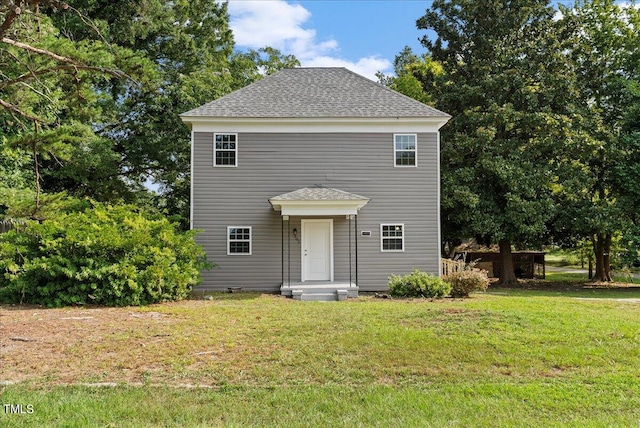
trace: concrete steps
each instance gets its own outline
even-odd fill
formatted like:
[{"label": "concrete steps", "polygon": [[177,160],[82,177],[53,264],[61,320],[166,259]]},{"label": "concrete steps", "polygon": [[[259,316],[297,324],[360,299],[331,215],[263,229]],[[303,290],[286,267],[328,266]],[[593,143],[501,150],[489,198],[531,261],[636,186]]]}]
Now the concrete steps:
[{"label": "concrete steps", "polygon": [[306,283],[301,283],[293,284],[281,286],[281,294],[286,296],[291,297],[295,300],[308,301],[342,301],[348,298],[354,298],[358,297],[358,288],[354,284],[344,283],[318,283],[314,284]]}]

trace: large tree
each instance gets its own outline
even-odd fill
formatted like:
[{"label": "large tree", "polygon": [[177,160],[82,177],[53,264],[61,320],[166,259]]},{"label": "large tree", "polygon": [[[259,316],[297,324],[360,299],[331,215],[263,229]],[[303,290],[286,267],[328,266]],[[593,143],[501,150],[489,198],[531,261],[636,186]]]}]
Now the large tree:
[{"label": "large tree", "polygon": [[380,83],[396,91],[426,104],[433,105],[434,103],[433,95],[436,78],[441,76],[443,72],[441,65],[436,62],[428,55],[416,56],[409,46],[405,46],[401,52],[394,58],[394,70],[395,76],[389,76],[379,72],[376,75]]},{"label": "large tree", "polygon": [[592,241],[596,264],[595,281],[611,281],[611,267],[612,243],[617,236],[627,235],[624,239],[633,244],[633,231],[637,227],[638,183],[640,179],[638,162],[640,158],[637,136],[638,105],[640,100],[640,10],[628,4],[620,5],[611,0],[580,1],[573,9],[562,8],[562,23],[575,31],[577,41],[569,47],[570,58],[576,69],[577,99],[583,119],[575,124],[584,132],[584,137],[573,141],[570,148],[571,153],[562,164],[562,185],[557,193],[564,209],[559,217],[563,232],[581,238],[586,238]]},{"label": "large tree", "polygon": [[626,215],[627,220],[627,226],[622,233],[622,242],[624,249],[621,255],[621,262],[628,266],[640,264],[640,212],[638,208],[640,204],[640,84],[635,90],[636,102],[634,107],[630,108],[623,127],[623,136],[621,142],[624,149],[622,162],[614,166],[616,173],[615,187],[619,204]]},{"label": "large tree", "polygon": [[0,105],[3,114],[0,118],[0,126],[5,135],[29,128],[33,129],[36,125],[49,126],[60,121],[60,116],[66,111],[75,110],[86,119],[89,103],[81,101],[95,101],[90,87],[93,82],[108,75],[122,77],[122,73],[113,66],[113,52],[103,43],[78,43],[60,34],[52,24],[50,17],[41,10],[49,10],[49,14],[65,14],[69,9],[67,4],[57,0],[25,1],[7,1],[0,2]]},{"label": "large tree", "polygon": [[180,119],[179,114],[240,88],[280,68],[300,65],[295,58],[268,47],[245,53],[234,52],[234,43],[226,3],[207,0],[144,0],[137,2],[126,0],[78,0],[75,4],[81,15],[89,17],[101,31],[100,36],[88,30],[78,15],[55,21],[60,30],[78,40],[93,40],[103,36],[109,43],[127,48],[142,55],[154,65],[153,73],[145,73],[146,79],[141,85],[119,80],[111,80],[101,88],[111,95],[110,103],[103,105],[104,110],[114,112],[95,124],[98,134],[111,140],[120,156],[121,173],[132,187],[143,190],[150,185],[158,191],[156,204],[170,213],[179,215],[186,227],[189,216],[190,132]]},{"label": "large tree", "polygon": [[[0,132],[0,147],[6,154],[9,149],[20,160],[29,155],[32,183],[31,189],[24,188],[20,182],[10,183],[11,192],[4,192],[2,204],[6,207],[12,204],[23,205],[27,192],[34,196],[32,206],[21,213],[27,216],[36,217],[41,204],[41,188],[45,181],[45,171],[49,171],[49,166],[61,169],[81,163],[99,165],[96,169],[82,168],[86,182],[89,177],[97,181],[90,187],[95,196],[104,188],[120,191],[125,187],[118,179],[116,166],[103,161],[109,156],[108,142],[95,136],[92,128],[83,124],[92,123],[102,114],[100,106],[107,95],[96,90],[103,82],[111,79],[133,81],[137,77],[134,69],[130,76],[117,63],[122,59],[134,60],[135,55],[129,50],[107,44],[103,40],[81,41],[70,38],[53,24],[53,19],[62,16],[80,16],[77,10],[58,0],[0,1]],[[20,168],[28,167],[21,161]]]},{"label": "large tree", "polygon": [[7,137],[2,143],[26,151],[32,158],[36,207],[40,206],[40,194],[60,192],[102,200],[122,200],[144,204],[150,203],[182,218],[185,227],[189,206],[190,131],[180,120],[179,114],[226,94],[280,68],[300,65],[295,58],[268,47],[243,53],[235,52],[226,3],[206,0],[144,0],[136,2],[125,0],[78,0],[69,5],[58,0],[7,1],[0,1],[0,18],[2,37],[0,44],[0,128]]},{"label": "large tree", "polygon": [[482,243],[499,245],[502,263],[500,282],[507,285],[516,283],[511,252],[513,245],[531,246],[540,243],[547,233],[547,225],[553,216],[555,209],[552,193],[555,176],[555,162],[565,141],[570,138],[573,90],[572,73],[567,64],[565,43],[571,42],[553,17],[557,13],[546,0],[492,0],[480,2],[469,0],[435,0],[424,16],[417,21],[418,28],[435,31],[435,39],[426,35],[422,40],[432,59],[443,66],[442,78],[435,87],[436,107],[454,116],[442,130],[443,224],[446,230],[456,230],[467,236],[474,236]]},{"label": "large tree", "polygon": [[[94,122],[95,132],[111,141],[119,157],[120,174],[131,188],[143,195],[150,184],[160,195],[156,204],[186,219],[188,215],[190,155],[189,130],[180,120],[179,114],[207,101],[220,97],[232,90],[232,79],[229,72],[229,58],[233,52],[233,38],[228,23],[227,4],[203,0],[179,1],[145,0],[139,2],[95,0],[79,0],[73,4],[80,13],[76,16],[61,17],[55,22],[61,32],[76,40],[91,42],[103,38],[110,44],[127,48],[141,55],[152,64],[152,71],[144,73],[144,80],[140,84],[114,79],[104,83],[99,89],[110,95],[102,107],[106,114]],[[88,30],[81,17],[88,17],[100,30],[99,34]]]}]

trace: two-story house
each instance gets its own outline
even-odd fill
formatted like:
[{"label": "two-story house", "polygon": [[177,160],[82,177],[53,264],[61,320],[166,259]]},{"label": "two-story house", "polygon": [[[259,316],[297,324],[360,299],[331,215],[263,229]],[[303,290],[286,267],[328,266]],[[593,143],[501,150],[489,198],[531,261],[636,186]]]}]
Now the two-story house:
[{"label": "two-story house", "polygon": [[282,70],[233,93],[185,113],[180,117],[192,128],[191,228],[203,230],[198,239],[217,268],[204,272],[202,289],[222,289],[241,287],[245,290],[276,291],[302,299],[342,298],[357,295],[358,291],[384,291],[390,274],[407,274],[414,268],[439,274],[440,246],[439,192],[439,128],[447,122],[450,116],[343,68],[297,68]]}]

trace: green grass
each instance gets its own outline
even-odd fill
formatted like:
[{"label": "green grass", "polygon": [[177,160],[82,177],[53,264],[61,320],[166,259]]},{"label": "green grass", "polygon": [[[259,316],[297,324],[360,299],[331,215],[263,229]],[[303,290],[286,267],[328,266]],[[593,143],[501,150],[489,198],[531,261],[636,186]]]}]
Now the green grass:
[{"label": "green grass", "polygon": [[[575,269],[588,269],[588,260],[580,258],[579,254],[575,251],[559,249],[551,251],[545,253],[545,262],[547,266],[565,267]],[[640,273],[640,268],[636,267],[627,267],[628,271],[636,274]]]},{"label": "green grass", "polygon": [[[547,270],[545,274],[545,279],[550,282],[582,282],[584,283],[589,281],[588,274],[586,273],[562,272],[553,271]],[[629,284],[640,284],[640,279],[636,278],[632,278],[628,276],[614,272],[613,271],[612,277],[614,281],[618,283]]]},{"label": "green grass", "polygon": [[586,274],[578,273],[546,271],[545,275],[545,279],[551,282],[583,282],[588,281],[588,275]]},{"label": "green grass", "polygon": [[[24,383],[2,387],[2,403],[33,404],[33,415],[0,415],[1,426],[450,426],[640,426],[640,418],[640,314],[640,290],[531,290],[495,289],[466,300],[380,300],[368,297],[337,303],[303,302],[254,294],[219,294],[211,301],[195,301],[123,310],[162,313],[167,319],[125,335],[116,334],[78,346],[70,363],[85,367],[87,373],[69,385],[59,385],[59,374],[52,370]],[[119,350],[110,363],[132,371],[131,347],[146,364],[141,386],[129,386],[119,378],[118,370],[106,371],[94,362],[105,349]],[[119,387],[91,387],[78,384],[93,381],[116,381]],[[171,334],[170,339],[154,344],[164,334]],[[203,385],[197,388],[184,388],[184,384]]]},{"label": "green grass", "polygon": [[613,386],[610,380],[598,379],[578,384],[554,379],[542,379],[535,382],[478,382],[413,385],[398,387],[375,385],[358,388],[337,385],[284,388],[224,388],[218,391],[169,389],[157,387],[121,387],[113,388],[61,387],[35,392],[12,387],[5,395],[5,401],[30,400],[34,405],[34,414],[5,417],[6,426],[63,426],[67,427],[104,426],[130,427],[153,426],[173,427],[196,426],[289,426],[293,427],[324,426],[434,426],[464,426],[485,427],[508,426],[636,426],[640,416],[636,381],[620,378]]},{"label": "green grass", "polygon": [[[506,289],[494,288],[488,291],[489,294],[500,296],[518,296],[527,298],[540,297],[561,297],[574,298],[582,300],[594,299],[601,300],[614,300],[623,302],[626,298],[630,302],[635,302],[635,300],[640,299],[640,288],[636,287],[614,287],[610,288],[598,287],[588,288],[574,285],[577,283],[568,282],[564,283],[558,283],[555,287],[535,289],[513,289],[515,288]],[[583,283],[577,282],[581,285]]]},{"label": "green grass", "polygon": [[555,250],[550,252],[546,252],[545,257],[545,263],[552,266],[569,267],[579,269],[583,269],[583,267],[579,256],[575,252],[563,250]]}]

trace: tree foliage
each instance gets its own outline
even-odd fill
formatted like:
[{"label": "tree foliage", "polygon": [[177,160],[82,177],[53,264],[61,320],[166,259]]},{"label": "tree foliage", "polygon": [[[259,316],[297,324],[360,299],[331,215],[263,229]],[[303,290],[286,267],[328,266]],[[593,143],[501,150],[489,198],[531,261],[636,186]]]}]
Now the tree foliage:
[{"label": "tree foliage", "polygon": [[[2,294],[9,299],[60,305],[74,303],[137,304],[183,297],[198,277],[202,254],[192,241],[193,233],[178,234],[173,225],[156,213],[158,208],[187,228],[189,200],[190,132],[180,119],[179,114],[235,90],[280,68],[300,65],[295,58],[268,47],[244,53],[235,52],[226,3],[203,0],[147,0],[135,1],[76,0],[71,5],[59,0],[0,1],[0,155],[0,221],[22,225],[2,237],[4,258],[0,267]],[[68,210],[78,199],[96,200],[92,210]]]},{"label": "tree foliage", "polygon": [[10,224],[20,220],[9,213],[10,208],[16,205],[20,199],[25,198],[33,200],[32,196],[29,192],[30,185],[33,181],[33,177],[30,171],[30,159],[23,151],[10,148],[6,142],[6,138],[0,136],[0,231]]},{"label": "tree foliage", "polygon": [[187,1],[146,0],[136,1],[77,0],[71,6],[56,0],[0,3],[3,38],[0,44],[0,129],[17,141],[39,141],[38,146],[61,147],[60,140],[43,143],[43,137],[62,137],[60,131],[84,126],[92,132],[74,146],[65,145],[65,153],[39,152],[26,144],[22,147],[31,158],[37,185],[34,189],[37,207],[40,193],[66,192],[79,197],[85,196],[104,201],[121,200],[145,204],[150,203],[182,218],[184,228],[189,215],[190,131],[180,120],[179,114],[226,94],[280,68],[300,65],[295,58],[268,47],[244,53],[235,52],[226,3],[205,0]]},{"label": "tree foliage", "polygon": [[[629,263],[638,261],[640,243],[637,208],[640,203],[640,159],[638,129],[640,105],[640,47],[639,10],[634,3],[618,4],[612,0],[587,0],[556,10],[545,0],[489,1],[437,0],[417,22],[419,28],[435,31],[436,38],[425,36],[422,41],[429,52],[422,57],[442,69],[436,73],[418,73],[415,67],[421,61],[408,47],[399,53],[395,62],[396,77],[379,75],[381,82],[420,101],[431,100],[439,108],[453,115],[453,119],[442,129],[442,214],[443,250],[470,236],[485,244],[500,243],[501,253],[510,253],[511,246],[534,246],[550,238],[567,245],[591,240],[596,258],[596,280],[610,280],[610,266],[614,244],[622,245],[622,257]],[[413,83],[414,78],[421,82],[420,89]],[[508,273],[514,270],[507,266],[501,270]],[[508,254],[502,262],[508,264]]]},{"label": "tree foliage", "polygon": [[640,102],[640,11],[628,5],[618,5],[612,0],[593,0],[578,3],[573,9],[562,8],[562,22],[576,33],[575,41],[569,49],[571,61],[575,66],[577,97],[583,119],[577,124],[583,132],[583,138],[570,141],[571,154],[565,158],[560,171],[561,183],[557,196],[564,210],[559,217],[560,237],[586,238],[592,240],[596,263],[595,281],[611,281],[611,263],[612,243],[618,235],[625,235],[624,239],[630,246],[636,241],[638,220],[636,212],[640,200],[637,185],[640,180],[637,119]]},{"label": "tree foliage", "polygon": [[[17,169],[28,168],[32,171],[21,173],[31,178],[28,188],[16,182],[3,204],[7,206],[14,204],[22,205],[27,197],[33,197],[33,209],[29,215],[34,218],[41,205],[41,190],[51,190],[49,184],[54,183],[59,191],[64,186],[63,182],[70,184],[64,190],[105,199],[123,196],[126,188],[118,173],[118,166],[109,150],[108,143],[97,138],[93,128],[83,124],[92,124],[107,113],[103,107],[109,95],[98,89],[110,80],[134,82],[143,75],[144,60],[129,49],[111,45],[102,40],[78,40],[70,38],[54,24],[56,18],[62,15],[81,16],[77,10],[60,1],[4,2],[0,3],[0,19],[3,23],[0,46],[0,131],[3,137],[0,141],[2,150],[11,150],[21,158],[30,158],[29,162],[14,165]],[[88,186],[89,179],[98,181]],[[138,67],[122,67],[136,63]]]},{"label": "tree foliage", "polygon": [[16,229],[0,235],[0,301],[5,302],[42,304],[48,306],[60,306],[73,304],[138,305],[185,298],[193,287],[199,282],[200,270],[208,266],[202,247],[195,244],[193,232],[182,232],[164,216],[148,213],[133,206],[115,206],[67,200],[64,210],[60,209],[55,217],[41,221],[30,221]]},{"label": "tree foliage", "polygon": [[[99,88],[109,96],[103,107],[108,114],[103,115],[94,122],[96,133],[112,142],[113,150],[119,157],[119,172],[133,191],[144,192],[147,184],[152,183],[162,196],[156,203],[172,213],[180,213],[186,220],[188,216],[190,145],[190,132],[180,119],[178,114],[231,92],[233,80],[229,72],[229,58],[233,52],[233,38],[228,23],[227,4],[202,0],[192,1],[174,1],[145,0],[140,2],[123,1],[86,0],[75,2],[79,14],[57,17],[56,26],[71,38],[89,43],[104,40],[111,45],[126,48],[142,56],[147,65],[142,84],[124,80],[111,79]],[[100,31],[89,31],[82,17],[89,18]]]},{"label": "tree foliage", "polygon": [[[184,227],[189,216],[190,133],[188,127],[179,119],[179,114],[227,94],[281,68],[299,65],[296,59],[269,47],[244,53],[234,52],[233,36],[230,29],[226,2],[215,2],[207,0],[182,0],[176,1],[144,0],[139,2],[95,0],[82,0],[74,3],[80,14],[60,16],[56,21],[57,27],[74,39],[87,41],[106,40],[109,44],[123,47],[139,54],[151,65],[151,71],[145,70],[145,83],[137,85],[125,80],[112,79],[100,88],[111,96],[103,108],[111,114],[105,115],[95,122],[97,133],[112,142],[114,151],[119,155],[120,172],[132,189],[144,190],[146,185],[152,183],[158,194],[155,205],[182,217]],[[89,17],[100,32],[88,31],[82,17]]]},{"label": "tree foliage", "polygon": [[30,129],[36,124],[47,128],[61,123],[70,115],[80,120],[89,121],[95,116],[100,94],[93,90],[95,84],[104,79],[125,77],[125,73],[115,65],[115,57],[119,55],[128,56],[130,52],[110,46],[99,41],[76,41],[64,36],[53,24],[51,17],[43,11],[48,11],[51,15],[73,13],[65,3],[55,0],[25,2],[0,2],[1,37],[0,44],[0,104],[4,113],[0,118],[0,127],[6,135]]},{"label": "tree foliage", "polygon": [[444,71],[434,88],[437,107],[454,116],[442,131],[442,213],[446,231],[455,231],[464,236],[473,236],[485,244],[499,243],[504,265],[502,283],[515,283],[510,253],[512,244],[531,245],[539,243],[547,233],[547,226],[554,214],[555,207],[552,192],[554,181],[553,167],[564,141],[571,137],[571,122],[574,91],[565,51],[569,39],[554,19],[555,10],[545,1],[531,0],[477,2],[466,0],[436,1],[423,17],[418,20],[418,28],[436,31],[435,41],[426,36],[421,40],[435,62],[441,65]]},{"label": "tree foliage", "polygon": [[406,46],[396,57],[394,61],[394,68],[395,76],[387,76],[382,73],[376,73],[380,83],[396,91],[426,104],[433,105],[434,103],[433,95],[436,91],[435,87],[437,79],[442,77],[443,71],[442,66],[427,55],[423,55],[420,59],[415,55],[410,47]]}]

